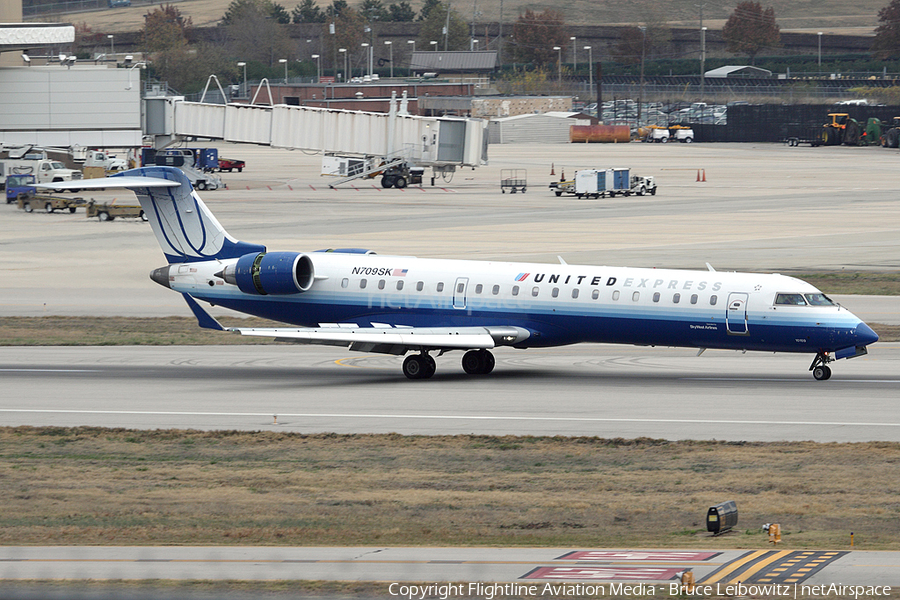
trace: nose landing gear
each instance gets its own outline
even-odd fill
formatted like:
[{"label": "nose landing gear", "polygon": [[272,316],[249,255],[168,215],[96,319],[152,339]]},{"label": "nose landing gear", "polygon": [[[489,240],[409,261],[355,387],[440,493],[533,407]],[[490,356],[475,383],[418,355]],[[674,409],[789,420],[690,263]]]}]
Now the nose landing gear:
[{"label": "nose landing gear", "polygon": [[826,365],[834,360],[829,354],[828,352],[820,352],[815,357],[809,369],[812,373],[815,379],[821,381],[828,380],[832,374],[831,368]]}]

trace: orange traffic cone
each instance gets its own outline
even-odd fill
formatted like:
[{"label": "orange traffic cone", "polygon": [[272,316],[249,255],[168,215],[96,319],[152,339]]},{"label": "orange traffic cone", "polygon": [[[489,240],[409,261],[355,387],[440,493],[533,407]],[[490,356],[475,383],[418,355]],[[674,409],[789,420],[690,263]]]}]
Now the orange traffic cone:
[{"label": "orange traffic cone", "polygon": [[701,181],[704,182],[706,182],[705,169],[703,169],[702,172],[702,177]]},{"label": "orange traffic cone", "polygon": [[565,181],[564,169],[565,168],[561,169],[561,173],[560,178],[561,181]]},{"label": "orange traffic cone", "polygon": [[696,182],[700,182],[701,181],[700,174],[700,169],[698,169],[697,173]]},{"label": "orange traffic cone", "polygon": [[551,165],[551,171],[550,175],[553,176],[555,176],[555,165],[553,162]]}]

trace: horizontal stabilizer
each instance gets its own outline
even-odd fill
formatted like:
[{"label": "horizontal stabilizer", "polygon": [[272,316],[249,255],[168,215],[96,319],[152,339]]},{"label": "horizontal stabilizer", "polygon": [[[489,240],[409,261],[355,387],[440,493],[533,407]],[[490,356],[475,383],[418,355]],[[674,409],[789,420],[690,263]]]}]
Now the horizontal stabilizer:
[{"label": "horizontal stabilizer", "polygon": [[71,189],[79,190],[153,188],[180,187],[180,182],[152,177],[130,176],[115,176],[117,177],[88,179],[35,184],[34,187],[43,188],[61,191]]}]

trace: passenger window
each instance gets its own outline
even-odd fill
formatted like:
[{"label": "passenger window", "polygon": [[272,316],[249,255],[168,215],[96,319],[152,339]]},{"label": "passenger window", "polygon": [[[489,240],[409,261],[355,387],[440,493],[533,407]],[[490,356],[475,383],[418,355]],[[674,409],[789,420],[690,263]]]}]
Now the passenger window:
[{"label": "passenger window", "polygon": [[640,292],[635,291],[633,294],[633,298],[632,298],[634,302],[639,302]]},{"label": "passenger window", "polygon": [[403,280],[399,280],[397,281],[397,285],[396,287],[398,291],[403,289],[404,285],[404,284]]},{"label": "passenger window", "polygon": [[557,298],[559,294],[559,288],[554,287],[552,290],[551,296],[554,298]]},{"label": "passenger window", "polygon": [[477,294],[481,294],[483,290],[483,285],[481,284],[477,284],[475,289],[475,293]]},{"label": "passenger window", "polygon": [[697,294],[693,294],[691,297],[690,302],[692,304],[697,304],[698,300],[698,296]]},{"label": "passenger window", "polygon": [[347,288],[349,284],[349,280],[348,278],[344,278],[343,280],[342,278],[341,287],[343,288]]},{"label": "passenger window", "polygon": [[436,291],[438,292],[442,292],[444,288],[444,284],[443,282],[439,282],[436,286]]},{"label": "passenger window", "polygon": [[492,294],[494,295],[498,295],[500,291],[500,286],[498,285],[494,285],[492,289]]},{"label": "passenger window", "polygon": [[617,290],[615,290],[612,295],[612,299],[615,301],[618,301],[620,294],[621,293]]},{"label": "passenger window", "polygon": [[361,279],[359,285],[360,289],[365,289],[367,285],[367,280],[365,279]]},{"label": "passenger window", "polygon": [[801,293],[780,293],[776,295],[775,304],[778,305],[792,305],[796,306],[801,305],[806,305],[806,301]]},{"label": "passenger window", "polygon": [[416,287],[417,291],[422,291],[424,288],[424,282],[420,281],[418,281]]},{"label": "passenger window", "polygon": [[512,294],[513,296],[517,296],[519,292],[519,286],[513,286],[512,290]]},{"label": "passenger window", "polygon": [[382,279],[383,280],[379,280],[378,287],[378,289],[382,290],[385,288],[386,282],[386,281]]},{"label": "passenger window", "polygon": [[534,288],[533,286],[532,295],[533,297],[537,297],[539,293],[539,287],[535,286]]},{"label": "passenger window", "polygon": [[712,295],[710,298],[710,304],[711,306],[715,306],[717,303],[717,295]]},{"label": "passenger window", "polygon": [[465,288],[465,284],[463,283],[459,283],[457,286],[457,294],[462,294]]},{"label": "passenger window", "polygon": [[673,297],[673,303],[677,304],[680,303],[680,297],[681,297],[680,293],[676,293]]},{"label": "passenger window", "polygon": [[660,299],[660,294],[659,292],[655,292],[652,298],[652,299],[654,303],[658,303]]},{"label": "passenger window", "polygon": [[573,288],[572,293],[572,297],[573,299],[577,299],[579,295],[579,291],[578,288]]},{"label": "passenger window", "polygon": [[599,297],[599,290],[596,289],[592,291],[592,299],[597,300]]}]

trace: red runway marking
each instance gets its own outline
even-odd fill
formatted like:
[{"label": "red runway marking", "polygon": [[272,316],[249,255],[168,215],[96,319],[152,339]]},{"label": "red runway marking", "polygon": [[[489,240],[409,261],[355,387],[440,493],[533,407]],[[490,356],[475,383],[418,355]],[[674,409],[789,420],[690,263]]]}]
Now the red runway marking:
[{"label": "red runway marking", "polygon": [[630,567],[595,567],[579,566],[577,567],[539,567],[524,575],[522,579],[587,580],[606,580],[643,581],[672,580],[678,578],[684,569],[672,568]]},{"label": "red runway marking", "polygon": [[556,558],[559,560],[606,561],[620,561],[625,560],[646,561],[681,562],[704,561],[721,554],[717,552],[671,551],[575,551]]}]

